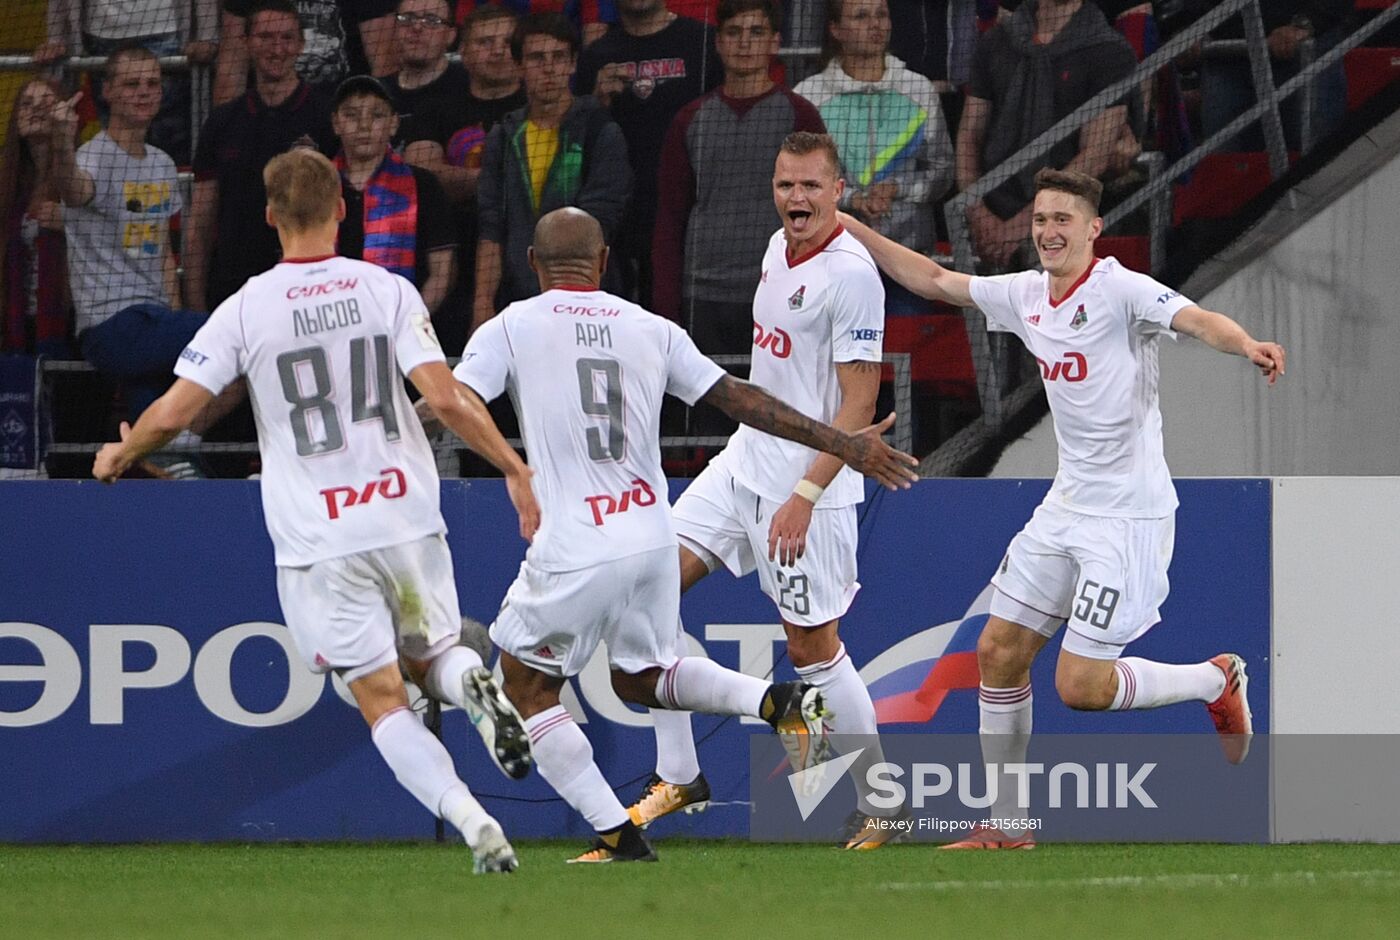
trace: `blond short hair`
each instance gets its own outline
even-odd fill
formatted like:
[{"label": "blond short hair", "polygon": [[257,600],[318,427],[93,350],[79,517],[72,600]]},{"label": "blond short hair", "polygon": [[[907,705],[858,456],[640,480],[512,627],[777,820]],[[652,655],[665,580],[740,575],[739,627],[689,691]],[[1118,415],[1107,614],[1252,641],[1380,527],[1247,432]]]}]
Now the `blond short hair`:
[{"label": "blond short hair", "polygon": [[267,194],[267,202],[279,227],[294,231],[305,231],[334,219],[342,193],[340,176],[331,161],[321,154],[308,148],[299,147],[274,157],[264,168],[263,178]]}]

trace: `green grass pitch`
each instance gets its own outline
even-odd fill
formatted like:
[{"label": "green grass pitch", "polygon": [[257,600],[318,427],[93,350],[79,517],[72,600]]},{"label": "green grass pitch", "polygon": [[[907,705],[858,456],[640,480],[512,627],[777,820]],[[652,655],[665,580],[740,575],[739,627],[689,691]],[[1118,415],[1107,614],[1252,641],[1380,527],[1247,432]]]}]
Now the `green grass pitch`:
[{"label": "green grass pitch", "polygon": [[1393,937],[1400,933],[1400,846],[1047,845],[1030,852],[940,852],[926,845],[888,847],[872,853],[847,853],[833,847],[668,840],[658,843],[660,864],[566,866],[564,860],[584,847],[572,842],[517,843],[523,867],[513,875],[472,876],[470,854],[461,844],[134,846],[0,846],[0,937],[335,937],[609,938],[839,937],[878,940],[888,937],[1171,937],[1216,938],[1323,936]]}]

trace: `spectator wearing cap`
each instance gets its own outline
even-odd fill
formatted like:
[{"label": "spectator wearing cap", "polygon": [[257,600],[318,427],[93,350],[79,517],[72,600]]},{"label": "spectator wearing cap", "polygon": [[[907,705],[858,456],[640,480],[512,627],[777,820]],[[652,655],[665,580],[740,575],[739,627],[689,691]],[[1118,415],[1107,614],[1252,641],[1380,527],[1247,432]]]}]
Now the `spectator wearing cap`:
[{"label": "spectator wearing cap", "polygon": [[266,2],[249,19],[248,47],[253,65],[254,83],[240,98],[215,108],[204,125],[195,156],[192,210],[185,224],[184,268],[186,301],[195,309],[211,310],[241,287],[247,279],[272,268],[281,257],[277,234],[264,220],[266,197],[262,172],[268,160],[296,145],[308,145],[327,153],[335,152],[328,94],[300,79],[294,68],[304,40],[295,8],[286,2]]},{"label": "spectator wearing cap", "polygon": [[432,172],[409,165],[389,147],[399,124],[390,93],[382,83],[369,76],[351,76],[338,87],[331,121],[342,146],[334,161],[342,179],[346,216],[339,228],[338,251],[343,256],[368,261],[407,279],[417,287],[431,315],[436,313],[451,286],[457,237],[445,197]]},{"label": "spectator wearing cap", "polygon": [[[473,317],[475,325],[486,321],[508,303],[539,294],[538,281],[527,260],[535,223],[546,212],[573,205],[595,216],[609,241],[617,234],[632,185],[625,141],[616,123],[592,96],[576,97],[569,90],[579,51],[579,39],[565,16],[546,12],[524,17],[511,40],[512,56],[521,68],[527,106],[505,116],[488,135],[478,180],[479,232]],[[604,289],[617,293],[620,281],[612,264],[604,276]]]}]

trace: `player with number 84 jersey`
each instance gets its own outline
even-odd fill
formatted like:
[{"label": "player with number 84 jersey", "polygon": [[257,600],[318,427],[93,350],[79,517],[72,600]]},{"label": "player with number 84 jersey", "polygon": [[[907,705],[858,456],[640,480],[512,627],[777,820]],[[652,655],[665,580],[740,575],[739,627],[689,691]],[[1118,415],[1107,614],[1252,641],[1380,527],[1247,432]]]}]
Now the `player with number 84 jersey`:
[{"label": "player with number 84 jersey", "polygon": [[287,260],[251,280],[216,309],[176,362],[175,374],[215,391],[246,374],[255,408],[263,467],[261,486],[266,518],[279,566],[304,566],[330,558],[407,542],[447,530],[439,509],[439,484],[433,452],[400,379],[424,363],[445,361],[419,294],[404,279],[370,263],[337,256]]}]

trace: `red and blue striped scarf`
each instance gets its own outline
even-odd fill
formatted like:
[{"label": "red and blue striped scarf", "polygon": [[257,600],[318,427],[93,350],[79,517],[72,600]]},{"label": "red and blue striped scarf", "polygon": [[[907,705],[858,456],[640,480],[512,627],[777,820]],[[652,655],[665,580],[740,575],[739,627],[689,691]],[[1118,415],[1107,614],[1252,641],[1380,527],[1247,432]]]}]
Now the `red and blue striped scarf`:
[{"label": "red and blue striped scarf", "polygon": [[[364,192],[363,244],[362,259],[400,275],[415,283],[418,198],[416,182],[410,166],[390,149],[379,167],[367,182]],[[343,152],[337,156],[335,163],[346,186],[346,161]]]}]

